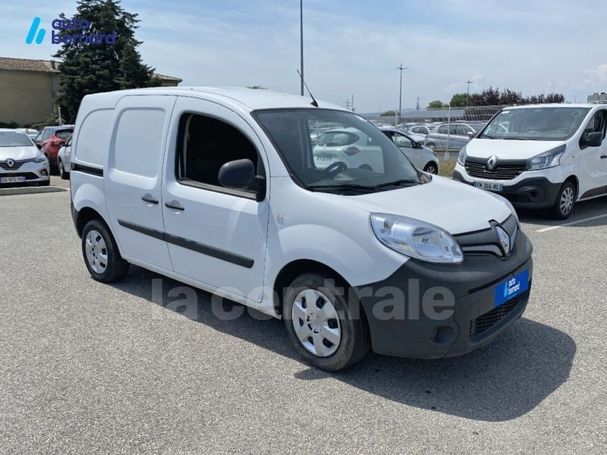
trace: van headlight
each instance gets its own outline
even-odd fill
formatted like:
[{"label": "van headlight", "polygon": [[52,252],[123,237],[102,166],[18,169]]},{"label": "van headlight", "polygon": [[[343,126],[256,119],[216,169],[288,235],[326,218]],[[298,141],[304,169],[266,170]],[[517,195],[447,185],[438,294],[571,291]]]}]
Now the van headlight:
[{"label": "van headlight", "polygon": [[467,158],[467,155],[466,146],[463,146],[458,155],[457,161],[460,165],[465,166],[465,162]]},{"label": "van headlight", "polygon": [[36,163],[43,163],[47,161],[47,159],[45,155],[43,154],[39,154],[33,161]]},{"label": "van headlight", "polygon": [[460,263],[464,260],[461,248],[451,235],[439,227],[414,219],[402,216],[382,213],[372,213],[370,219],[372,228],[379,241],[389,248],[406,256],[428,262],[439,263]]},{"label": "van headlight", "polygon": [[539,170],[554,167],[560,165],[560,159],[563,154],[566,150],[566,145],[564,144],[551,150],[533,157],[528,160],[527,165],[527,170]]}]

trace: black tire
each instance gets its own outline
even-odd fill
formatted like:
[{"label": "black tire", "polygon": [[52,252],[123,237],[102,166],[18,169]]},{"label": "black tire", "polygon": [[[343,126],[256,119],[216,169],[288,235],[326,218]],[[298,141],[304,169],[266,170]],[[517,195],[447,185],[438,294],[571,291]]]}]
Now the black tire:
[{"label": "black tire", "polygon": [[438,175],[438,168],[435,162],[429,162],[424,168],[424,172],[426,172],[434,175]]},{"label": "black tire", "polygon": [[[114,238],[110,231],[103,222],[97,219],[93,219],[86,224],[83,230],[82,237],[82,250],[83,258],[89,272],[94,279],[101,282],[108,283],[119,281],[126,275],[129,265],[121,256]],[[103,271],[95,271],[87,258],[86,244],[88,235],[95,230],[102,238],[106,246],[105,250],[107,255],[107,262]]]},{"label": "black tire", "polygon": [[[356,299],[347,299],[349,288],[345,286],[341,286],[340,281],[324,274],[308,273],[299,276],[292,281],[289,287],[285,289],[283,301],[283,318],[289,339],[298,353],[312,366],[327,371],[338,371],[346,368],[362,359],[369,350],[369,341],[368,328],[360,305]],[[292,313],[296,297],[304,290],[317,290],[327,297],[336,311],[339,321],[341,336],[337,349],[330,355],[325,357],[316,355],[304,347],[297,334],[294,326]],[[302,327],[305,325],[303,319],[295,318]],[[322,298],[314,304],[323,303]]]},{"label": "black tire", "polygon": [[570,181],[566,181],[561,187],[559,191],[554,205],[551,211],[553,217],[558,220],[563,220],[569,218],[573,210],[577,193],[576,186]]},{"label": "black tire", "polygon": [[65,169],[61,159],[58,159],[57,164],[59,175],[62,180],[68,180],[69,178],[69,174]]}]

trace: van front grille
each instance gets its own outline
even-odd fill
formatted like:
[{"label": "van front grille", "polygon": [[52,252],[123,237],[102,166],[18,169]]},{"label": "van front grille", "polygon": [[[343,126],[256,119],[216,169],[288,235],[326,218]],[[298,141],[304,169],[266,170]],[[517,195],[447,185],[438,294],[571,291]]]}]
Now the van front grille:
[{"label": "van front grille", "polygon": [[527,293],[519,297],[509,301],[471,321],[470,326],[470,338],[475,338],[480,336],[494,327],[501,321],[504,319],[522,304],[523,304],[529,293]]},{"label": "van front grille", "polygon": [[497,162],[495,168],[491,170],[488,169],[486,160],[477,160],[468,158],[465,163],[465,168],[468,175],[479,178],[501,180],[511,180],[519,176],[522,172],[526,170],[527,161],[507,161]]}]

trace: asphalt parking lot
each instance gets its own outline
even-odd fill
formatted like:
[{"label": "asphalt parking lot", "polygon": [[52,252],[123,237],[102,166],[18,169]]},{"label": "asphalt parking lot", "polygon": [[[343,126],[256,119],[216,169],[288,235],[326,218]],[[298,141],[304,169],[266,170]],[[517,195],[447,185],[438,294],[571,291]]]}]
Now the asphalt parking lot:
[{"label": "asphalt parking lot", "polygon": [[85,269],[69,212],[69,191],[0,197],[0,453],[231,453],[235,452],[514,453],[605,453],[607,449],[607,323],[603,312],[607,309],[607,199],[580,204],[567,226],[523,213],[523,228],[534,242],[535,273],[531,300],[524,317],[494,343],[465,357],[434,361],[413,361],[372,355],[342,374],[330,374],[309,368],[296,357],[279,320],[261,320],[248,312],[233,320],[221,320],[211,312],[208,294],[198,290],[196,308],[184,308],[175,301],[189,291],[178,283],[133,266],[124,282],[108,287],[92,280]]}]

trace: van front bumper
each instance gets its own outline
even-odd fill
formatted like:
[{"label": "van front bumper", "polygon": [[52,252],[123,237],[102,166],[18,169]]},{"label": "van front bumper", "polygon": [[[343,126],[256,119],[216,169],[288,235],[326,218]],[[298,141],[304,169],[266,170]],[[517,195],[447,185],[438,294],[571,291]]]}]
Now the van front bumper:
[{"label": "van front bumper", "polygon": [[[514,205],[521,208],[537,209],[553,207],[556,202],[562,183],[554,183],[544,177],[529,177],[510,185],[503,181],[491,181],[503,184],[503,190],[496,193],[506,198]],[[465,176],[457,170],[454,170],[453,179],[466,184],[473,185],[476,180],[471,177]]]},{"label": "van front bumper", "polygon": [[[372,347],[375,353],[400,357],[417,358],[440,358],[461,355],[482,347],[522,316],[528,302],[531,285],[533,268],[531,243],[524,233],[519,232],[512,253],[505,259],[490,254],[466,255],[463,263],[458,265],[426,263],[411,259],[386,280],[368,285],[355,288],[368,322]],[[529,271],[528,291],[500,305],[495,304],[497,285],[524,271]],[[445,297],[443,305],[427,304],[433,296],[446,295],[445,291],[453,297],[451,301]]]}]

